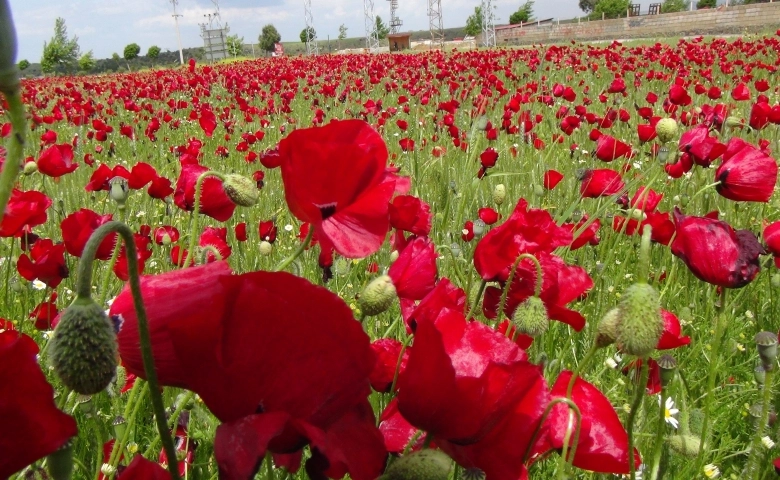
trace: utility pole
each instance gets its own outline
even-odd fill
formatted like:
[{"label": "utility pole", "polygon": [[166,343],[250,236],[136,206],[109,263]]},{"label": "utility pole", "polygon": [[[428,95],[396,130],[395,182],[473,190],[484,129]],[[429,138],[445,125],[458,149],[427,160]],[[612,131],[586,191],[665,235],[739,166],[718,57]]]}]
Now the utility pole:
[{"label": "utility pole", "polygon": [[443,52],[444,43],[443,20],[442,15],[441,0],[428,0],[428,6],[429,26],[431,37],[431,48],[437,44]]},{"label": "utility pole", "polygon": [[483,22],[482,26],[483,46],[488,47],[496,47],[496,38],[494,20],[492,0],[482,0],[482,18]]},{"label": "utility pole", "polygon": [[364,0],[364,20],[366,39],[366,46],[370,53],[374,53],[378,50],[379,42],[377,31],[376,18],[374,14],[374,0]]},{"label": "utility pole", "polygon": [[176,7],[179,0],[170,0],[173,6],[174,12],[172,16],[174,17],[175,23],[178,42],[180,57],[180,62],[183,66],[184,63],[183,56],[183,51],[180,33],[178,21],[178,17],[183,16],[176,13]]},{"label": "utility pole", "polygon": [[307,55],[317,55],[319,52],[317,43],[314,35],[310,34],[314,31],[314,25],[313,16],[311,10],[311,0],[304,0],[304,14],[306,38],[306,47]]}]

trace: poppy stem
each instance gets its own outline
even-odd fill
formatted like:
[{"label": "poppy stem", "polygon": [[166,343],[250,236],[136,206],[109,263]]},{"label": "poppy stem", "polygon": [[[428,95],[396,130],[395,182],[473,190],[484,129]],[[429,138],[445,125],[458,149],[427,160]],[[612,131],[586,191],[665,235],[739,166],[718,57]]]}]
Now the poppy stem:
[{"label": "poppy stem", "polygon": [[274,271],[278,272],[283,270],[289,266],[294,260],[300,256],[303,252],[308,247],[312,240],[314,232],[314,227],[310,223],[309,228],[307,235],[304,240],[292,254],[275,267]]},{"label": "poppy stem", "polygon": [[[536,270],[534,296],[538,298],[540,296],[543,285],[543,273],[541,265],[538,259],[534,255],[527,253],[521,253],[516,259],[513,265],[503,290],[497,313],[497,319],[499,319],[505,307],[507,297],[517,269],[520,263],[524,259],[530,260],[534,263]],[[506,331],[509,332],[509,327]]]},{"label": "poppy stem", "polygon": [[559,403],[565,403],[570,409],[574,411],[578,419],[578,427],[575,434],[572,450],[569,456],[573,459],[575,454],[577,445],[579,440],[579,433],[581,422],[581,413],[577,405],[570,398],[560,397],[552,400],[548,403],[543,413],[539,422],[536,426],[527,447],[523,457],[523,463],[526,464],[529,459],[532,450],[535,445],[542,430],[542,428],[552,410],[553,407]]},{"label": "poppy stem", "polygon": [[642,363],[639,381],[635,386],[635,391],[634,398],[630,407],[630,411],[626,423],[626,427],[628,438],[628,459],[630,476],[630,480],[636,480],[636,467],[634,459],[634,431],[633,433],[634,423],[637,413],[640,408],[645,395],[646,386],[649,375],[649,363],[647,358],[639,359]]},{"label": "poppy stem", "polygon": [[[224,181],[225,177],[221,173],[209,170],[200,174],[196,181],[194,194],[193,207],[190,223],[190,239],[186,258],[184,262],[182,262],[182,268],[188,265],[188,263],[194,260],[194,254],[195,240],[197,236],[198,222],[198,216],[200,212],[200,199],[202,191],[202,187],[204,180],[210,176],[212,176]],[[178,260],[181,262],[184,252],[180,252]]]},{"label": "poppy stem", "polygon": [[641,283],[647,283],[649,276],[650,267],[652,228],[650,225],[645,225],[642,231],[642,235],[640,244],[639,267],[637,282]]},{"label": "poppy stem", "polygon": [[22,102],[20,89],[17,82],[17,87],[9,90],[2,90],[8,104],[8,108],[7,112],[10,117],[13,130],[11,139],[7,149],[7,153],[0,178],[0,222],[2,221],[4,214],[20,169],[27,132],[27,123],[25,117],[25,111]]},{"label": "poppy stem", "polygon": [[594,358],[595,354],[599,348],[597,343],[595,339],[590,348],[583,359],[576,367],[573,372],[567,388],[567,398],[571,399],[574,386],[577,378],[580,377],[580,373],[585,369],[592,360]]},{"label": "poppy stem", "polygon": [[390,393],[394,392],[396,387],[399,375],[404,353],[412,339],[415,335],[409,335],[402,345],[397,362],[394,374],[393,381],[391,385]]},{"label": "poppy stem", "polygon": [[[477,292],[473,300],[465,320],[468,322],[472,317],[479,303],[479,301],[487,285],[487,281],[481,279],[481,282]],[[499,317],[501,312],[498,312]]]},{"label": "poppy stem", "polygon": [[[566,473],[567,467],[573,463],[578,444],[581,427],[582,419],[580,410],[572,400],[567,398],[565,402],[569,408],[568,413],[568,418],[566,430],[564,437],[561,458],[561,465],[558,471],[558,478],[561,480],[567,478]],[[576,427],[572,429],[572,415],[576,416]],[[571,437],[572,433],[574,433],[573,442]],[[568,451],[571,444],[571,452]]]},{"label": "poppy stem", "polygon": [[717,186],[721,184],[720,180],[717,182],[713,183],[705,186],[700,189],[690,198],[689,203],[693,201],[694,199],[707,190]]},{"label": "poppy stem", "polygon": [[747,476],[756,480],[761,480],[761,458],[763,454],[761,447],[763,432],[768,423],[770,409],[772,398],[772,387],[776,368],[773,361],[772,370],[767,370],[765,374],[761,412],[755,435],[747,464]]},{"label": "poppy stem", "polygon": [[104,224],[94,231],[85,247],[78,268],[78,277],[76,286],[77,298],[91,298],[92,265],[98,248],[105,237],[112,233],[116,233],[121,236],[126,249],[128,266],[129,281],[138,323],[138,327],[141,351],[146,378],[149,385],[158,431],[164,447],[168,461],[168,466],[172,480],[179,480],[178,465],[175,448],[166,421],[165,410],[154,364],[147,318],[140,286],[137,251],[132,230],[126,225],[120,222],[112,221]]},{"label": "poppy stem", "polygon": [[660,469],[660,462],[663,450],[666,419],[665,392],[666,390],[662,384],[660,395],[660,400],[659,416],[656,427],[655,445],[654,446],[653,455],[650,464],[650,480],[657,480]]}]

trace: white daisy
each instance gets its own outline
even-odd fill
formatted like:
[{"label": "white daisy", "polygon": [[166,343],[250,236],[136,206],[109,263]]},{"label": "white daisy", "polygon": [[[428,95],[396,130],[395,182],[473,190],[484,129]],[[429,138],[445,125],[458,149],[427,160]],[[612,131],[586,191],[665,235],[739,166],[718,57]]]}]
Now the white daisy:
[{"label": "white daisy", "polygon": [[775,442],[768,436],[763,436],[761,439],[762,444],[768,449],[772,449],[775,445]]},{"label": "white daisy", "polygon": [[46,284],[43,282],[37,279],[32,281],[32,287],[36,290],[43,290],[46,288]]},{"label": "white daisy", "polygon": [[704,469],[704,474],[707,478],[714,479],[719,477],[720,475],[720,471],[718,467],[716,465],[712,464],[708,464],[704,466],[703,471]]},{"label": "white daisy", "polygon": [[666,422],[676,429],[679,427],[679,421],[673,416],[679,413],[679,409],[675,408],[674,402],[671,397],[667,397],[665,404],[665,409],[664,416]]}]

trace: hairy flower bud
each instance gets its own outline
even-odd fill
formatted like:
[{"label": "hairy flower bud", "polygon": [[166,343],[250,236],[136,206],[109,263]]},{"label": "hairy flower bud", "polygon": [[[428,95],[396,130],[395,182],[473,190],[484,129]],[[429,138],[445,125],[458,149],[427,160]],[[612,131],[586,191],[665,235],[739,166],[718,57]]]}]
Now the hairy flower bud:
[{"label": "hairy flower bud", "polygon": [[370,316],[377,315],[387,310],[397,297],[396,289],[389,275],[382,275],[371,282],[365,287],[358,300],[358,304],[361,311],[365,316]]},{"label": "hairy flower bud", "polygon": [[541,335],[547,331],[549,324],[549,320],[546,309],[542,300],[537,297],[531,296],[521,303],[514,311],[512,317],[512,321],[516,326],[518,332],[535,338]]},{"label": "hairy flower bud", "polygon": [[669,118],[662,118],[656,125],[656,133],[660,142],[665,143],[669,142],[675,139],[677,135],[678,129],[678,125],[675,119]]},{"label": "hairy flower bud", "polygon": [[427,449],[405,455],[391,463],[384,475],[378,478],[382,480],[447,480],[451,469],[452,461],[446,454],[438,450],[431,450]]},{"label": "hairy flower bud", "polygon": [[37,163],[33,161],[30,161],[25,163],[23,167],[22,172],[25,176],[29,176],[33,174],[38,171],[38,167]]},{"label": "hairy flower bud", "polygon": [[117,342],[113,324],[102,308],[90,298],[79,297],[63,313],[53,335],[49,349],[51,364],[64,385],[82,395],[90,395],[98,393],[107,387],[115,375],[117,366]]},{"label": "hairy flower bud", "polygon": [[597,329],[596,343],[599,348],[603,348],[614,343],[618,335],[619,313],[619,308],[613,308],[605,314],[599,323]]},{"label": "hairy flower bud", "polygon": [[52,480],[69,480],[72,478],[73,466],[73,448],[72,441],[68,440],[64,445],[54,452],[47,456],[47,469]]},{"label": "hairy flower bud", "polygon": [[668,443],[671,449],[676,452],[687,457],[692,458],[697,457],[700,448],[701,440],[699,437],[692,435],[675,435],[668,438]]},{"label": "hairy flower bud", "polygon": [[646,283],[636,283],[627,289],[618,307],[619,326],[618,325],[616,342],[619,348],[625,353],[642,357],[649,355],[656,347],[664,329],[664,322],[661,313],[660,298],[656,289]]},{"label": "hairy flower bud", "polygon": [[239,206],[250,207],[258,203],[259,199],[259,191],[256,184],[253,180],[237,174],[227,174],[223,182],[223,189],[232,202]]}]

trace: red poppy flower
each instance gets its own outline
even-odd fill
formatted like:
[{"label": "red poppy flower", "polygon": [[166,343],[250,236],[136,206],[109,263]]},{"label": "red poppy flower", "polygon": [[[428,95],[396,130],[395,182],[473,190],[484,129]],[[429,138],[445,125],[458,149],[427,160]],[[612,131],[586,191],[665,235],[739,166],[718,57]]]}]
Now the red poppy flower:
[{"label": "red poppy flower", "polygon": [[311,223],[320,242],[325,249],[333,248],[340,254],[348,258],[360,258],[376,252],[383,242],[389,227],[388,203],[396,188],[396,176],[386,170],[388,151],[381,137],[369,124],[359,120],[334,121],[322,127],[295,130],[279,143],[279,150],[286,201],[293,214],[302,221]]},{"label": "red poppy flower", "polygon": [[675,83],[670,88],[669,94],[669,98],[670,102],[674,105],[686,106],[691,104],[692,100],[690,96],[685,88]]},{"label": "red poppy flower", "polygon": [[429,234],[431,229],[432,214],[430,212],[430,206],[425,202],[416,197],[409,195],[399,195],[394,198],[389,207],[390,226],[396,229],[406,231],[419,236],[424,236]]},{"label": "red poppy flower", "polygon": [[246,222],[241,222],[235,226],[234,231],[235,236],[237,241],[244,242],[248,240],[247,233],[247,227]]},{"label": "red poppy flower", "polygon": [[680,150],[689,153],[695,163],[706,168],[725,151],[726,146],[717,141],[717,138],[709,136],[709,128],[705,125],[700,125],[682,134],[679,143]]},{"label": "red poppy flower", "polygon": [[[152,241],[150,237],[145,235],[134,234],[134,240],[136,247],[137,254],[136,256],[138,264],[139,273],[143,273],[145,267],[145,263],[152,255],[151,245]],[[123,243],[114,266],[113,271],[120,280],[125,281],[129,280],[129,268],[126,247]]]},{"label": "red poppy flower", "polygon": [[[192,466],[196,446],[195,442],[190,439],[186,428],[179,424],[176,428],[173,440],[179,460],[177,464],[179,474],[181,478],[187,478],[187,471],[192,470]],[[168,465],[165,449],[162,449],[159,456],[159,463],[163,465]]]},{"label": "red poppy flower", "polygon": [[751,282],[760,271],[759,255],[766,253],[754,234],[747,230],[735,231],[728,223],[716,219],[683,215],[679,210],[675,208],[674,217],[677,234],[671,245],[672,253],[683,261],[697,278],[714,285],[730,288],[741,288]]},{"label": "red poppy flower", "polygon": [[631,146],[614,138],[610,135],[602,134],[598,136],[596,149],[595,150],[595,156],[599,159],[605,162],[610,162],[621,157],[631,157],[632,153]]},{"label": "red poppy flower", "polygon": [[54,402],[54,391],[47,381],[37,361],[38,347],[30,337],[12,330],[0,331],[0,385],[4,385],[0,392],[0,424],[4,426],[0,431],[0,478],[6,478],[30,464],[54,452],[64,445],[69,439],[77,434],[77,426],[75,420],[61,411]]},{"label": "red poppy flower", "polygon": [[277,235],[277,228],[273,220],[269,220],[267,221],[261,221],[258,226],[258,232],[260,239],[268,242],[273,244],[275,242]]},{"label": "red poppy flower", "polygon": [[[102,225],[112,220],[112,214],[100,215],[91,210],[84,208],[67,216],[60,224],[62,235],[66,250],[70,254],[80,258],[88,240],[94,231]],[[100,260],[107,260],[111,258],[116,240],[117,235],[113,233],[107,236],[101,243],[96,252],[96,258]]]},{"label": "red poppy flower", "polygon": [[[654,395],[661,392],[660,367],[655,359],[648,357],[649,375],[645,387],[647,395]],[[622,374],[630,376],[634,384],[638,384],[639,376],[641,371],[642,363],[642,359],[635,359],[628,363],[622,370]]]},{"label": "red poppy flower", "polygon": [[64,256],[65,249],[65,245],[61,243],[54,244],[53,240],[47,239],[42,239],[35,242],[31,248],[29,257],[26,252],[20,256],[17,265],[17,270],[22,277],[29,281],[37,279],[41,281],[51,288],[56,288],[64,278],[68,278],[69,272]]},{"label": "red poppy flower", "polygon": [[[561,258],[546,252],[539,252],[535,254],[542,267],[542,289],[540,297],[544,304],[549,318],[560,321],[569,325],[579,332],[585,325],[585,317],[578,312],[569,309],[565,306],[582,296],[594,286],[593,281],[582,267],[567,265]],[[520,262],[510,287],[503,313],[511,318],[514,311],[521,303],[534,294],[537,274],[534,264],[528,259]],[[499,287],[488,287],[485,292],[483,304],[483,311],[488,318],[496,318],[499,314],[498,310],[504,286],[503,281]]]},{"label": "red poppy flower", "polygon": [[475,235],[473,229],[473,222],[469,220],[464,223],[464,227],[461,232],[461,237],[464,242],[469,242],[473,239]]},{"label": "red poppy flower", "polygon": [[550,190],[554,189],[563,178],[563,174],[555,170],[547,170],[544,174],[543,181],[543,185],[545,189]]},{"label": "red poppy flower", "polygon": [[732,137],[727,145],[726,150],[723,154],[723,161],[715,173],[715,179],[720,182],[716,187],[719,194],[726,198],[737,201],[768,202],[772,195],[777,181],[778,167],[776,161],[760,149],[738,137]]},{"label": "red poppy flower", "polygon": [[217,123],[215,114],[209,109],[203,108],[199,117],[198,116],[198,121],[200,126],[203,130],[207,137],[211,138],[215,129],[216,129]]},{"label": "red poppy flower", "polygon": [[[225,193],[221,181],[213,177],[208,177],[202,183],[199,208],[199,212],[222,222],[227,221],[232,215],[236,206]],[[185,211],[193,211],[195,190],[197,180],[200,175],[209,170],[207,167],[195,164],[183,165],[174,193],[174,204]]]},{"label": "red poppy flower", "polygon": [[766,243],[768,252],[774,256],[776,266],[780,267],[780,221],[778,221],[768,225],[764,228],[763,235],[764,242]]},{"label": "red poppy flower", "polygon": [[681,336],[681,327],[679,319],[672,312],[662,309],[661,311],[664,322],[664,330],[656,348],[659,350],[673,349],[690,344],[691,340],[689,336]]},{"label": "red poppy flower", "polygon": [[[385,409],[382,413],[380,419],[379,429],[383,436],[386,450],[391,453],[399,454],[403,452],[418,430],[402,416],[398,409],[398,397],[392,399]],[[426,436],[422,435],[411,449],[414,450],[420,449]]]},{"label": "red poppy flower", "polygon": [[500,218],[500,214],[493,209],[489,207],[484,207],[479,209],[478,214],[479,218],[487,225],[492,225],[496,223]]},{"label": "red poppy flower", "polygon": [[731,93],[732,98],[737,101],[744,101],[750,99],[750,90],[744,82],[740,82],[740,83],[736,85],[733,89]]},{"label": "red poppy flower", "polygon": [[399,144],[401,148],[404,152],[407,152],[414,151],[415,147],[415,143],[413,139],[407,138],[403,138],[399,140]]},{"label": "red poppy flower", "polygon": [[681,154],[676,162],[671,164],[665,164],[664,167],[665,170],[668,175],[673,178],[680,178],[686,173],[690,172],[694,165],[695,164],[691,155],[686,152]]},{"label": "red poppy flower", "polygon": [[[379,475],[384,467],[386,454],[367,399],[370,392],[369,380],[375,361],[369,340],[349,308],[338,296],[301,278],[285,273],[256,272],[233,276],[226,262],[219,262],[142,278],[141,285],[148,312],[156,366],[161,384],[187,388],[199,394],[205,404],[224,424],[217,429],[215,452],[222,474],[227,478],[247,478],[255,472],[266,452],[293,453],[310,443],[313,456],[308,465],[310,471],[338,478],[346,473],[359,480],[370,480]],[[129,372],[145,377],[139,348],[137,321],[130,292],[127,286],[111,305],[110,315],[121,315],[123,321],[118,336],[120,356]],[[233,447],[242,444],[240,452]]]},{"label": "red poppy flower", "polygon": [[504,223],[488,232],[478,243],[474,253],[474,266],[484,280],[489,281],[499,280],[503,281],[507,279],[511,268],[518,256],[523,253],[536,254],[540,252],[552,252],[555,248],[568,245],[572,240],[571,232],[557,225],[550,214],[546,210],[538,209],[528,209],[528,204],[526,200],[520,199],[511,215]]},{"label": "red poppy flower", "polygon": [[436,285],[433,290],[426,295],[413,310],[404,313],[404,320],[407,325],[407,331],[412,332],[415,327],[418,320],[425,319],[433,322],[444,310],[453,310],[465,315],[465,310],[466,296],[464,291],[453,284],[446,278],[442,278]]},{"label": "red poppy flower", "polygon": [[434,288],[438,274],[436,264],[437,255],[432,241],[427,237],[417,237],[404,248],[397,259],[391,266],[388,272],[396,289],[398,297],[402,300],[421,300]]},{"label": "red poppy flower", "polygon": [[[371,386],[376,391],[385,393],[389,392],[396,374],[396,370],[401,371],[405,369],[408,362],[409,353],[408,349],[404,349],[402,358],[401,353],[403,346],[401,342],[397,340],[388,338],[382,338],[375,341],[371,344],[372,349],[376,355],[377,359],[370,377]],[[399,357],[401,361],[399,368]]]},{"label": "red poppy flower", "polygon": [[62,145],[53,145],[42,152],[37,161],[38,169],[42,174],[56,178],[72,172],[78,168],[78,164],[73,162],[73,150],[71,144],[64,144]]},{"label": "red poppy flower", "polygon": [[[200,235],[198,245],[201,247],[214,247],[219,253],[222,260],[226,260],[232,253],[232,249],[227,242],[227,228],[218,228],[209,226],[205,228],[202,234]],[[217,257],[211,252],[207,252],[206,262],[210,263],[216,261]]]},{"label": "red poppy flower", "polygon": [[620,173],[610,169],[588,169],[583,173],[580,188],[580,193],[583,198],[597,198],[601,196],[607,196],[614,195],[622,191],[625,186],[625,184],[621,178]]},{"label": "red poppy flower", "polygon": [[[577,376],[571,394],[571,399],[579,408],[582,420],[576,450],[572,464],[576,467],[600,473],[627,474],[630,468],[629,461],[628,436],[609,399],[594,386]],[[537,458],[549,450],[562,450],[568,429],[574,425],[573,414],[565,404],[561,403],[554,406],[543,427],[544,432],[534,446],[532,458]],[[572,375],[571,371],[564,371],[559,376],[551,391],[551,399],[567,397],[568,388]],[[635,469],[642,463],[638,452],[634,449]]]},{"label": "red poppy flower", "polygon": [[136,454],[128,466],[116,477],[121,480],[170,480],[171,476],[169,472],[159,464],[146,459],[140,454]]},{"label": "red poppy flower", "polygon": [[52,330],[55,327],[58,320],[58,310],[56,306],[57,293],[53,292],[50,296],[49,300],[39,303],[28,316],[28,318],[33,319],[35,328],[40,331]]},{"label": "red poppy flower", "polygon": [[[589,244],[594,246],[599,244],[600,240],[598,236],[598,232],[601,226],[600,218],[590,222],[588,216],[584,215],[576,224],[572,223],[566,223],[561,226],[569,231],[570,231],[573,237],[570,247],[571,250],[576,250]],[[589,225],[583,230],[583,227],[587,224]],[[579,232],[576,237],[574,236],[576,232]]]},{"label": "red poppy flower", "polygon": [[158,227],[154,229],[154,237],[155,243],[159,245],[163,245],[177,242],[180,238],[180,234],[178,230],[173,226],[168,225],[164,226]]},{"label": "red poppy flower", "polygon": [[48,217],[46,211],[50,207],[52,203],[51,199],[44,194],[35,190],[27,191],[22,191],[14,188],[11,193],[10,197],[0,224],[0,237],[11,237],[21,235],[24,230],[46,223]]}]

